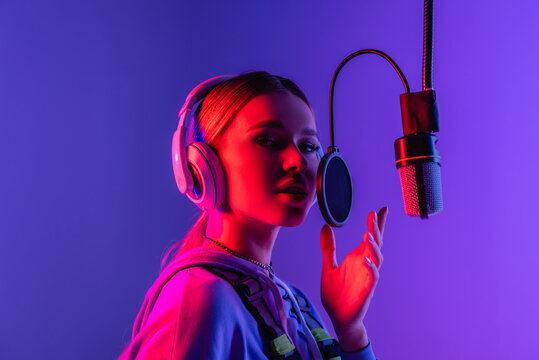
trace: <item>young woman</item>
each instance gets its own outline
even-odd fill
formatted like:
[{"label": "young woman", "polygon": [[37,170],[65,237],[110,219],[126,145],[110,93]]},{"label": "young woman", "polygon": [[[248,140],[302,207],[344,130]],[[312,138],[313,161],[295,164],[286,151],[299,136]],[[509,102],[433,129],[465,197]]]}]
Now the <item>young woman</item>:
[{"label": "young woman", "polygon": [[[203,98],[192,119],[188,143],[196,143],[187,150],[182,146],[180,126],[172,144],[177,184],[203,211],[191,230],[183,240],[170,250],[163,260],[161,273],[149,291],[135,323],[132,340],[119,358],[126,359],[339,359],[375,359],[363,321],[379,277],[378,271],[384,259],[380,251],[388,207],[369,214],[365,233],[358,247],[347,255],[341,265],[336,262],[334,232],[326,223],[322,228],[320,238],[323,261],[321,280],[322,302],[334,326],[338,342],[331,338],[312,304],[300,290],[282,281],[275,275],[271,266],[272,250],[280,228],[301,225],[314,202],[316,190],[315,181],[320,154],[320,148],[314,116],[309,103],[302,91],[290,80],[263,72],[253,72],[201,84],[195,95]],[[193,191],[187,188],[180,155],[182,151],[189,153],[189,171],[193,180]],[[209,160],[209,170],[197,165],[196,155]],[[205,172],[216,178],[212,184],[205,179]],[[187,102],[180,115],[190,111]],[[211,199],[201,200],[207,194]]]}]

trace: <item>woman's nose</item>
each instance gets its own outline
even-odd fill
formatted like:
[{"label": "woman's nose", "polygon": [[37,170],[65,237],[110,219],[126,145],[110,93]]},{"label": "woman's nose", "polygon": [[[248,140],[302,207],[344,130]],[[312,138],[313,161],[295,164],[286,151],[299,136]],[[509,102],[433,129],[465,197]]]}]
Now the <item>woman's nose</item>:
[{"label": "woman's nose", "polygon": [[298,171],[304,171],[307,166],[307,160],[304,154],[293,144],[290,144],[287,148],[283,153],[283,171],[288,172],[294,168]]}]

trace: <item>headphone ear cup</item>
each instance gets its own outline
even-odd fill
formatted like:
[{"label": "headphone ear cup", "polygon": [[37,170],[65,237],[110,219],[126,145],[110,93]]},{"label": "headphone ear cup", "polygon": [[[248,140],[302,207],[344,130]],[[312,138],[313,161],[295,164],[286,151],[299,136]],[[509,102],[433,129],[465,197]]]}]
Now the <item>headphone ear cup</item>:
[{"label": "headphone ear cup", "polygon": [[190,193],[186,194],[198,207],[205,211],[215,209],[223,203],[225,195],[226,187],[225,179],[223,169],[218,157],[214,150],[207,144],[200,142],[194,142],[189,145],[187,149],[187,158],[189,169],[193,175],[194,185],[193,189]]},{"label": "headphone ear cup", "polygon": [[172,157],[173,171],[176,183],[178,188],[181,193],[185,193],[185,189],[187,188],[187,182],[184,171],[183,172],[181,164],[180,143],[180,131],[176,130],[173,135],[172,148]]}]

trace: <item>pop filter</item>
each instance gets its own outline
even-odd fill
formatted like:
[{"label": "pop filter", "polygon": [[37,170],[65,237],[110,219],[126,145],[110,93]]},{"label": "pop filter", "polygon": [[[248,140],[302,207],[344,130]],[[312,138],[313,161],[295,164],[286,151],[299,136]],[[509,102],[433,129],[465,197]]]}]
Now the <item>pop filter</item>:
[{"label": "pop filter", "polygon": [[352,183],[350,173],[344,159],[339,155],[337,147],[329,147],[327,152],[323,157],[320,162],[317,173],[317,197],[320,210],[326,222],[333,227],[341,227],[348,219],[350,214],[352,202]]}]

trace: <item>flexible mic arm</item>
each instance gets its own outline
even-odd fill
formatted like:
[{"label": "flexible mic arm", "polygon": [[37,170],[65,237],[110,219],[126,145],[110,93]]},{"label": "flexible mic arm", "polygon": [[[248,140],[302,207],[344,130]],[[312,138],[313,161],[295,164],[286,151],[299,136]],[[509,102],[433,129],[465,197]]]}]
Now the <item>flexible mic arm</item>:
[{"label": "flexible mic arm", "polygon": [[360,55],[367,54],[373,54],[381,56],[389,62],[397,72],[403,83],[405,88],[405,93],[410,93],[408,82],[405,76],[399,67],[396,63],[390,56],[383,52],[378,50],[372,49],[364,49],[355,52],[349,55],[340,63],[333,76],[330,91],[330,130],[331,146],[328,151],[335,149],[334,134],[333,116],[334,91],[336,80],[339,73],[346,63],[347,63],[352,59]]}]

